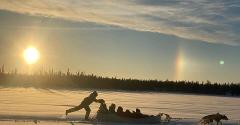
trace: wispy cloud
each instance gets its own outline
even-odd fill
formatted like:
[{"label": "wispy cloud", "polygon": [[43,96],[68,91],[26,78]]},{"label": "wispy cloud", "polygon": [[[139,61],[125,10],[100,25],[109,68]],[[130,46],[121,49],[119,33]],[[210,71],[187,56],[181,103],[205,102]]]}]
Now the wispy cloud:
[{"label": "wispy cloud", "polygon": [[240,2],[237,0],[196,0],[160,0],[162,1],[154,0],[89,0],[16,0],[0,0],[0,9],[8,10],[20,13],[26,13],[36,15],[51,16],[58,17],[70,20],[92,22],[123,27],[140,31],[144,31],[155,32],[170,35],[172,35],[183,38],[197,40],[214,43],[218,43],[232,45],[240,45],[240,36],[238,35],[240,32],[237,28],[240,26],[239,20],[240,14]]}]

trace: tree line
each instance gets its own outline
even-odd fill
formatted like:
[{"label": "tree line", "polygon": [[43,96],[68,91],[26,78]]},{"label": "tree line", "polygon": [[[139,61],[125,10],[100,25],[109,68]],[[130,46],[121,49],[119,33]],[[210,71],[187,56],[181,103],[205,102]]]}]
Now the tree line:
[{"label": "tree line", "polygon": [[0,86],[15,87],[33,87],[42,88],[65,89],[83,89],[87,88],[96,89],[124,90],[135,91],[145,91],[166,92],[189,93],[202,94],[221,95],[236,96],[240,96],[240,83],[212,83],[209,81],[205,82],[191,81],[181,81],[159,80],[146,80],[130,79],[132,78],[126,79],[123,78],[121,79],[113,77],[105,77],[97,76],[93,74],[86,74],[82,72],[71,73],[68,68],[66,74],[60,71],[56,72],[52,70],[45,72],[41,71],[41,72],[29,75],[30,74],[23,74],[17,73],[17,69],[10,73],[6,73],[4,69],[4,64],[0,69]]}]

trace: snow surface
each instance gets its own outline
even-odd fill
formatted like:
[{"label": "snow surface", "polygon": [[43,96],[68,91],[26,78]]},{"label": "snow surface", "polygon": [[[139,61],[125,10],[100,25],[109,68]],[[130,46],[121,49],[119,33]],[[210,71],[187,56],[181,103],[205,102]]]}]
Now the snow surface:
[{"label": "snow surface", "polygon": [[[138,92],[116,91],[106,91],[100,90],[98,98],[102,98],[106,100],[107,106],[114,102],[117,106],[121,106],[125,109],[135,110],[135,108],[140,108],[143,113],[156,115],[161,112],[167,113],[174,118],[179,120],[172,121],[169,125],[196,125],[201,118],[206,115],[216,113],[226,114],[230,120],[226,121],[222,121],[224,125],[239,125],[240,113],[240,98],[232,97],[211,96],[201,95],[179,94],[160,93],[146,92]],[[78,124],[82,125],[87,124],[101,124],[99,123],[91,123],[82,121],[73,123],[68,120],[78,121],[82,118],[86,111],[83,110],[70,114],[67,120],[64,114],[65,110],[79,104],[84,97],[88,95],[92,91],[86,90],[57,90],[47,89],[25,88],[6,88],[2,87],[0,90],[0,125],[33,124],[38,124],[42,125],[49,124],[57,124],[61,125],[70,124]],[[100,104],[95,103],[91,105],[92,110],[91,117],[93,117]],[[106,124],[121,124],[119,123],[103,123]],[[177,118],[182,118],[180,120]]]}]

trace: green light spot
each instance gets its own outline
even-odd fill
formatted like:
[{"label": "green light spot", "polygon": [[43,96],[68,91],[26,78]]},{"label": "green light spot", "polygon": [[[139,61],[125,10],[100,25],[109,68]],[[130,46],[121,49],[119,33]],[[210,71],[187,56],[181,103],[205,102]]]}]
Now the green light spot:
[{"label": "green light spot", "polygon": [[220,65],[224,65],[225,62],[222,60],[220,61],[219,62]]}]

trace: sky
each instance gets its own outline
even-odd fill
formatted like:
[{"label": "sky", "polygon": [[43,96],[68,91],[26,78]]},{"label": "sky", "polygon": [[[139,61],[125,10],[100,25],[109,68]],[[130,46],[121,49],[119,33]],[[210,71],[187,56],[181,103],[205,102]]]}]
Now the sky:
[{"label": "sky", "polygon": [[[0,0],[0,63],[5,65],[8,71],[10,71],[16,68],[21,72],[27,72],[30,67],[32,71],[47,70],[50,68],[57,70],[67,71],[68,67],[73,72],[81,71],[79,72],[91,73],[102,76],[122,78],[127,78],[169,80],[209,81],[218,82],[240,82],[239,76],[240,66],[240,1],[236,0],[165,0],[92,0],[85,1],[73,0]],[[36,64],[29,66],[24,60],[22,56],[23,51],[29,46],[33,46],[39,50],[40,58]]]}]

